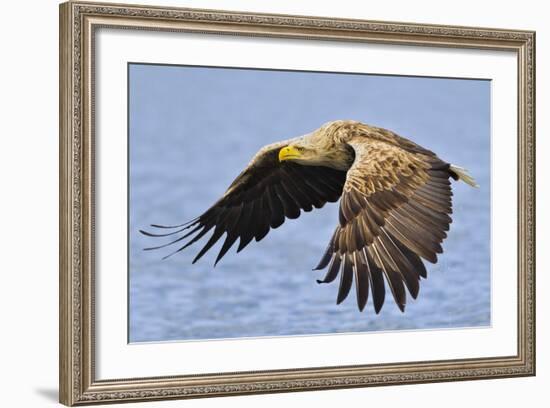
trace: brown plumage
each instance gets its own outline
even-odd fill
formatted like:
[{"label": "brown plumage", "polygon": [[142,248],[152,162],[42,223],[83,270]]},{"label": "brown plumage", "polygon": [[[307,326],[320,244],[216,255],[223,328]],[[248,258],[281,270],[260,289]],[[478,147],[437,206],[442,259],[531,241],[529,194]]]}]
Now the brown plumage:
[{"label": "brown plumage", "polygon": [[437,254],[442,253],[441,243],[447,235],[452,211],[450,178],[476,186],[475,182],[464,169],[442,161],[432,152],[388,130],[353,121],[334,121],[305,136],[269,145],[262,148],[217,202],[199,217],[185,224],[170,227],[153,225],[171,231],[159,234],[141,231],[144,235],[161,237],[184,234],[167,244],[147,249],[157,249],[188,240],[168,256],[183,250],[213,230],[212,235],[193,261],[197,261],[225,234],[225,239],[215,262],[219,261],[239,238],[238,253],[254,239],[259,242],[272,229],[279,227],[285,220],[298,218],[302,210],[308,212],[329,202],[340,201],[338,224],[316,270],[328,268],[326,275],[319,283],[330,283],[340,275],[337,304],[346,298],[355,282],[358,309],[363,310],[371,292],[375,313],[379,312],[384,302],[386,282],[398,307],[404,312],[406,301],[405,287],[414,299],[418,295],[420,277],[426,278],[426,269],[421,258],[433,263],[437,262]]}]

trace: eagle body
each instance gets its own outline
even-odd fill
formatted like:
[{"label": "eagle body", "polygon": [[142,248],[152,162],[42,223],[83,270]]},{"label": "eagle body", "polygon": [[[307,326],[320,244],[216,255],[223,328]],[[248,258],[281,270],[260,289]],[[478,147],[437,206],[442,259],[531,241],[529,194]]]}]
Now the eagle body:
[{"label": "eagle body", "polygon": [[323,207],[325,203],[340,201],[339,214],[334,232],[324,253],[315,270],[327,269],[326,276],[318,283],[330,283],[340,276],[337,304],[348,296],[354,281],[358,308],[363,310],[371,293],[375,313],[379,312],[384,302],[387,284],[398,307],[404,312],[407,290],[414,299],[418,296],[420,279],[428,277],[423,260],[435,263],[443,250],[441,244],[446,237],[451,223],[452,195],[450,179],[461,180],[475,187],[476,183],[464,169],[441,160],[436,154],[389,130],[354,121],[340,120],[327,123],[307,135],[267,145],[260,150],[217,202],[198,217],[184,224],[172,226],[151,225],[169,231],[165,233],[140,232],[155,237],[178,236],[166,244],[146,249],[157,249],[181,243],[169,256],[185,249],[213,230],[208,240],[192,262],[198,261],[224,234],[225,239],[215,262],[219,262],[238,239],[238,253],[253,240],[260,241],[272,230],[282,225],[286,219],[296,219],[304,212]]}]

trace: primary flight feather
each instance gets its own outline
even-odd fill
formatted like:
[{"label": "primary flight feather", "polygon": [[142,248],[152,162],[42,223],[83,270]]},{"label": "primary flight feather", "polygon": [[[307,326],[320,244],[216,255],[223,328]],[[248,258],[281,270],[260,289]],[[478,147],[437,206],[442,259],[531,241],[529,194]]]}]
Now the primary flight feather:
[{"label": "primary flight feather", "polygon": [[330,283],[340,276],[337,304],[348,296],[354,281],[358,308],[363,310],[371,293],[375,313],[379,312],[384,302],[387,284],[398,307],[404,312],[406,301],[405,287],[414,299],[418,294],[420,277],[427,278],[423,259],[436,264],[438,254],[443,252],[441,245],[449,229],[452,210],[450,178],[463,181],[472,186],[477,186],[474,180],[464,169],[441,160],[436,154],[388,130],[353,121],[333,121],[304,136],[268,145],[262,148],[229,187],[222,197],[200,216],[184,224],[171,226],[151,225],[168,233],[140,232],[152,237],[180,236],[164,245],[146,249],[155,249],[180,244],[169,256],[181,251],[199,240],[212,230],[211,236],[192,262],[197,262],[225,233],[225,239],[215,262],[219,262],[238,239],[238,253],[253,240],[260,241],[273,229],[283,224],[286,218],[297,219],[302,210],[307,212],[340,199],[339,218],[334,232],[316,270],[328,268],[326,275],[319,283]]}]

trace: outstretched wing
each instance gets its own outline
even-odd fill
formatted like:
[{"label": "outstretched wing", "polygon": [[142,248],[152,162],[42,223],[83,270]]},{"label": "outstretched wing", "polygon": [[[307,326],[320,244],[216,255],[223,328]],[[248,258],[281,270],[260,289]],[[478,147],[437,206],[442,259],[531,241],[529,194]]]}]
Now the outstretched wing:
[{"label": "outstretched wing", "polygon": [[145,235],[159,237],[182,235],[166,244],[148,249],[156,249],[176,244],[189,239],[168,256],[183,250],[200,239],[211,230],[215,229],[210,238],[194,259],[193,263],[199,259],[226,233],[226,238],[216,259],[216,263],[222,258],[235,242],[239,239],[238,253],[253,240],[259,241],[265,237],[271,229],[279,227],[287,218],[292,219],[298,218],[302,210],[308,212],[315,208],[320,208],[327,202],[335,202],[340,198],[347,173],[326,167],[302,166],[289,161],[279,162],[278,153],[281,148],[288,145],[290,140],[269,145],[260,150],[245,169],[233,182],[222,197],[211,207],[197,218],[185,224],[169,227],[156,225],[152,227],[175,229],[167,233],[157,234],[141,231]]},{"label": "outstretched wing", "polygon": [[336,228],[324,255],[316,269],[322,269],[328,266],[328,272],[322,282],[332,282],[340,273],[340,280],[337,303],[344,301],[355,281],[358,308],[362,311],[367,301],[370,289],[376,314],[380,311],[385,299],[385,279],[399,308],[403,311],[406,303],[405,285],[414,299],[418,294],[420,277],[427,277],[421,257],[433,263],[437,262],[437,254],[442,252],[441,243],[446,236],[451,220],[449,216],[452,212],[449,164],[442,161],[429,151],[414,151],[404,146],[358,136],[347,143],[355,149],[355,160],[348,172],[339,208],[339,224]]}]

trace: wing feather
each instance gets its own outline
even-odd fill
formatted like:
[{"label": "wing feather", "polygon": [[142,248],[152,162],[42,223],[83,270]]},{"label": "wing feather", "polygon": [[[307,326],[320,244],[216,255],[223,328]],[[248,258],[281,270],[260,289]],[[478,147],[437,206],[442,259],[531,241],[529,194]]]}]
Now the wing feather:
[{"label": "wing feather", "polygon": [[247,217],[246,223],[241,224],[240,233],[240,239],[238,247],[236,252],[239,252],[247,246],[254,237],[254,228],[257,227],[257,219],[259,216],[258,200],[254,200],[247,203],[248,204],[245,208],[246,213]]},{"label": "wing feather", "polygon": [[341,259],[340,255],[337,253],[333,255],[333,256],[330,263],[327,274],[323,280],[319,280],[316,282],[321,283],[329,283],[333,281],[338,275],[341,263]]},{"label": "wing feather", "polygon": [[369,282],[368,271],[367,266],[365,262],[361,257],[361,251],[356,251],[352,254],[353,258],[353,265],[354,277],[356,284],[356,291],[357,305],[360,311],[363,310],[368,300],[369,288]]},{"label": "wing feather", "polygon": [[343,263],[339,289],[338,288],[337,304],[341,303],[348,295],[352,286],[353,278],[353,269],[352,262],[350,258],[350,254],[344,254],[343,258],[344,258]]}]

